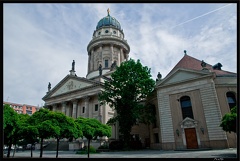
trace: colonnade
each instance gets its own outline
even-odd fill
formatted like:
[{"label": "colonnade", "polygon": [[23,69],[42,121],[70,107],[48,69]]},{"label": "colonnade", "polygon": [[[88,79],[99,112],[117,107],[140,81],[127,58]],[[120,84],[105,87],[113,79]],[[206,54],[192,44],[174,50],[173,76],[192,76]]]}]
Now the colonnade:
[{"label": "colonnade", "polygon": [[[80,116],[82,117],[89,118],[97,118],[100,122],[105,123],[105,120],[103,116],[103,112],[107,111],[103,108],[105,106],[99,104],[98,102],[94,104],[94,102],[89,102],[91,101],[91,97],[87,96],[88,97],[78,98],[72,99],[67,101],[63,101],[61,102],[48,105],[48,109],[52,107],[52,111],[57,111],[61,112],[67,116],[75,118],[75,119]],[[96,104],[98,107],[97,111],[96,112],[94,108]]]},{"label": "colonnade", "polygon": [[[94,56],[96,53],[94,49],[91,49],[91,52],[89,52],[88,57],[88,73],[90,72],[98,69],[98,66],[95,65],[95,61],[96,61],[94,57]],[[128,57],[128,53],[124,53],[123,51],[123,47],[121,47],[120,50],[121,51],[117,53],[117,66],[120,66],[121,62],[126,61],[127,61],[129,56]],[[110,56],[109,54],[110,58],[109,63],[109,68],[114,61],[113,55],[114,56],[113,44],[110,44]],[[102,56],[103,45],[100,45],[99,47],[99,51],[100,55],[98,56],[99,60],[98,58],[99,63],[101,63],[103,67],[104,59],[103,54]]]}]

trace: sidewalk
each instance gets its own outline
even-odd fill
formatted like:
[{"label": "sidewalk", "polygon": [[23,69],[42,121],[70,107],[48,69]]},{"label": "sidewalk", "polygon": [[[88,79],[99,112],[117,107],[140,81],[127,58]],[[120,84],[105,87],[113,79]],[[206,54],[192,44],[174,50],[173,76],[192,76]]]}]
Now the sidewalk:
[{"label": "sidewalk", "polygon": [[[102,152],[95,154],[90,154],[90,158],[236,158],[237,156],[237,150],[238,149],[235,148],[231,149],[215,150],[195,151],[173,151],[153,150],[149,150],[129,151],[109,152]],[[87,158],[87,156],[85,153],[84,155],[76,154],[76,151],[59,151],[58,156],[58,158]],[[27,150],[29,151],[20,151],[16,152],[14,158],[30,158],[31,156],[31,151]],[[56,158],[56,151],[43,151],[43,157],[41,158]],[[33,153],[33,158],[39,158],[40,154],[40,150],[34,150]],[[12,151],[11,153],[11,159],[12,157]],[[6,154],[3,155],[6,156]]]}]

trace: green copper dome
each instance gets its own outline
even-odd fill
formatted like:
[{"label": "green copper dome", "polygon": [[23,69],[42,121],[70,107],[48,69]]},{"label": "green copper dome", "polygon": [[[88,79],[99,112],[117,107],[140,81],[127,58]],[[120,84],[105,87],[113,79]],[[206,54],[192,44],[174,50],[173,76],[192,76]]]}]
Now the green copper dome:
[{"label": "green copper dome", "polygon": [[107,12],[108,10],[108,15],[100,20],[97,25],[96,28],[97,29],[98,29],[105,26],[111,26],[116,28],[120,30],[121,30],[121,26],[120,24],[114,17],[110,16],[109,12],[110,12],[108,8]]}]

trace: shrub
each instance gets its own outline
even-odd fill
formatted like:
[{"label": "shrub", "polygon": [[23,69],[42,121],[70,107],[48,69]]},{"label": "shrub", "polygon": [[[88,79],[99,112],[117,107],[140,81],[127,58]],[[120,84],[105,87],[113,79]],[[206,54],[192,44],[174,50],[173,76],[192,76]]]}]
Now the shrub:
[{"label": "shrub", "polygon": [[[89,148],[85,147],[83,149],[76,152],[76,154],[88,154],[88,149]],[[89,150],[91,155],[91,153],[97,153],[96,149],[92,146],[90,146]]]},{"label": "shrub", "polygon": [[102,145],[97,148],[99,149],[109,149],[109,146],[107,145]]},{"label": "shrub", "polygon": [[109,145],[109,149],[112,150],[122,150],[124,146],[124,145],[123,141],[112,141]]}]

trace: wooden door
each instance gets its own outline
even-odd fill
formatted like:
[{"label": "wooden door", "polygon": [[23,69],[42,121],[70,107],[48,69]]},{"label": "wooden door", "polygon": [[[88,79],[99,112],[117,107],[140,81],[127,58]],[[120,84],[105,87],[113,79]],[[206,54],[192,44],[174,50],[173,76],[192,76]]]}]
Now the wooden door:
[{"label": "wooden door", "polygon": [[195,128],[188,128],[186,129],[185,130],[185,135],[186,139],[187,149],[197,149],[198,147],[196,132]]}]

